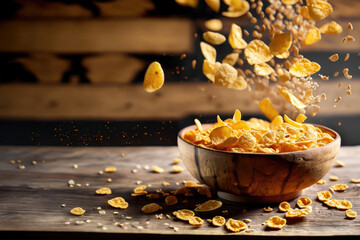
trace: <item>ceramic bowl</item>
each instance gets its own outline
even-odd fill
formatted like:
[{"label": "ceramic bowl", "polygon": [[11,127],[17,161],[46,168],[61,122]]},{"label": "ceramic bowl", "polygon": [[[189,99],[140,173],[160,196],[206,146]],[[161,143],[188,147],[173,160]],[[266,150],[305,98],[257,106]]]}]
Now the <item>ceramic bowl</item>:
[{"label": "ceramic bowl", "polygon": [[[334,141],[324,146],[303,151],[291,152],[274,154],[262,153],[241,153],[209,149],[197,146],[188,142],[183,139],[184,133],[197,128],[194,124],[181,130],[178,135],[178,148],[182,159],[185,166],[192,176],[200,182],[207,185],[213,190],[217,192],[219,197],[227,200],[241,202],[256,202],[260,203],[269,202],[279,202],[293,199],[300,195],[302,189],[306,188],[317,182],[329,171],[332,166],[340,148],[341,143],[341,139],[338,133],[326,127],[313,124],[334,137]],[[203,124],[204,128],[212,126],[212,124]]]}]

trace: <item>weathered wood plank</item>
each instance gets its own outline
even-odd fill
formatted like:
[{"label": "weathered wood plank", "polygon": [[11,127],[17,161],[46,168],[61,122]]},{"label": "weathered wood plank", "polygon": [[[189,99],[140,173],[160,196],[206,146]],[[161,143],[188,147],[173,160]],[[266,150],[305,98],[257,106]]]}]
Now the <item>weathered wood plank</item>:
[{"label": "weathered wood plank", "polygon": [[[5,119],[61,120],[127,120],[180,119],[189,115],[214,114],[232,114],[235,109],[240,109],[243,113],[252,115],[260,113],[257,105],[248,91],[239,91],[215,86],[210,83],[165,83],[162,89],[153,94],[146,93],[141,84],[135,85],[126,84],[120,85],[55,85],[13,84],[0,84],[0,118]],[[327,99],[321,103],[321,109],[318,115],[347,115],[360,114],[360,107],[353,103],[360,102],[360,95],[356,94],[360,88],[360,81],[352,80],[351,83],[353,95],[346,95],[346,86],[338,87],[339,81],[320,81],[321,90],[327,94]],[[334,109],[334,100],[341,95],[342,99]]]},{"label": "weathered wood plank", "polygon": [[0,52],[36,52],[69,53],[73,54],[80,53],[92,53],[117,52],[170,54],[174,53],[193,52],[193,33],[194,33],[192,21],[187,19],[139,18],[137,19],[125,19],[121,20],[105,19],[100,20],[96,19],[78,20],[79,21],[67,20],[50,20],[46,21],[38,20],[29,21],[25,20],[7,20],[0,21],[0,30],[3,34],[0,40]]},{"label": "weathered wood plank", "polygon": [[[194,180],[187,170],[177,174],[171,173],[172,159],[179,156],[178,149],[174,147],[82,148],[30,147],[0,147],[0,194],[0,231],[14,231],[39,232],[55,231],[59,234],[70,232],[108,233],[125,234],[135,234],[176,236],[181,234],[192,235],[196,238],[201,236],[246,237],[272,236],[297,238],[301,236],[314,237],[323,237],[360,236],[360,219],[347,220],[343,211],[328,208],[316,199],[316,193],[327,189],[335,183],[345,183],[351,187],[345,191],[333,194],[333,199],[344,199],[352,201],[354,211],[360,212],[360,203],[359,184],[350,183],[350,178],[359,178],[360,160],[360,147],[342,147],[337,158],[346,164],[343,168],[334,166],[324,178],[326,185],[314,185],[304,190],[302,194],[312,199],[313,212],[300,221],[291,221],[280,231],[268,231],[262,223],[272,216],[277,215],[283,217],[284,213],[279,212],[276,204],[256,205],[236,204],[225,201],[220,209],[205,213],[196,213],[205,220],[216,215],[242,220],[251,218],[250,229],[254,229],[253,233],[242,232],[234,234],[229,232],[223,227],[216,228],[205,222],[201,227],[193,227],[185,222],[174,219],[172,211],[185,208],[194,209],[196,204],[206,201],[208,197],[196,195],[192,197],[178,196],[179,202],[171,207],[166,205],[163,198],[150,200],[144,196],[136,197],[130,196],[138,181],[147,186],[147,192],[154,193],[160,189],[168,193],[182,186],[182,180]],[[129,204],[129,208],[125,210],[111,208],[106,204],[107,200],[121,195]],[[157,213],[145,214],[140,211],[141,207],[150,202],[156,202],[164,208]],[[101,196],[95,194],[95,190],[103,186],[111,187],[113,194]],[[70,209],[79,206],[86,210],[85,215],[79,217],[69,214]],[[165,173],[159,174],[151,172],[151,165],[157,165],[165,169]],[[110,166],[117,167],[117,172],[100,174],[99,172]],[[338,182],[328,181],[331,174],[340,177]],[[275,211],[268,213],[263,212],[263,207],[271,206]],[[72,179],[75,183],[74,187],[69,187],[68,181]],[[289,202],[294,209],[296,203],[296,199]],[[157,214],[164,214],[162,219],[155,218]],[[9,164],[10,160],[20,161],[15,164]],[[163,181],[170,182],[169,186],[163,186]],[[219,199],[214,192],[211,199]],[[20,165],[26,166],[23,170],[18,169]],[[106,182],[109,177],[113,182]],[[100,214],[101,209],[106,214]],[[173,231],[175,226],[179,231]],[[33,161],[38,162],[34,166]],[[120,223],[122,227],[115,224]]]}]

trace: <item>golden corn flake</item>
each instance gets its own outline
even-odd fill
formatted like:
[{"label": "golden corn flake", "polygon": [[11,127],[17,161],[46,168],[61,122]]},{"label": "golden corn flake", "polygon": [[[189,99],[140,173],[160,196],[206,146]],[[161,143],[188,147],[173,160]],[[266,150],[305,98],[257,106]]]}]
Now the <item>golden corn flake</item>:
[{"label": "golden corn flake", "polygon": [[[176,164],[180,163],[181,161],[181,159],[176,157],[174,158],[173,159],[173,163]],[[198,127],[198,125],[197,123],[196,125],[200,131],[202,131],[202,127],[200,121],[196,119],[195,120],[195,124],[196,122],[196,120],[200,123]],[[200,125],[200,129],[199,127]]]},{"label": "golden corn flake", "polygon": [[308,20],[313,20],[311,16],[310,17],[309,8],[306,6],[302,6],[300,9],[300,15],[304,18]]},{"label": "golden corn flake", "polygon": [[351,179],[351,183],[360,183],[360,179]]},{"label": "golden corn flake", "polygon": [[199,217],[197,216],[193,216],[191,217],[190,217],[188,221],[189,221],[189,224],[195,226],[201,226],[203,224],[203,220]]},{"label": "golden corn flake", "polygon": [[284,219],[280,217],[276,216],[272,216],[274,217],[270,217],[267,221],[265,221],[266,226],[273,229],[282,229],[286,224],[286,219]]},{"label": "golden corn flake", "polygon": [[155,203],[151,203],[149,204],[148,204],[142,207],[142,212],[147,213],[153,213],[163,208],[159,205]]},{"label": "golden corn flake", "polygon": [[216,49],[210,45],[204,42],[201,42],[200,44],[200,48],[203,55],[205,59],[211,63],[215,63],[216,61]]},{"label": "golden corn flake", "polygon": [[262,209],[264,210],[262,211],[267,212],[271,212],[274,210],[270,207],[267,207]]},{"label": "golden corn flake", "polygon": [[185,183],[184,184],[185,188],[200,188],[204,187],[204,184],[199,184],[194,181],[188,180],[183,182]]},{"label": "golden corn flake", "polygon": [[339,55],[338,54],[334,54],[330,56],[329,59],[330,60],[333,62],[335,62],[339,59]]},{"label": "golden corn flake", "polygon": [[206,3],[213,11],[218,12],[220,8],[220,0],[205,0]]},{"label": "golden corn flake", "polygon": [[198,191],[197,192],[201,195],[205,195],[210,198],[212,196],[211,192],[209,188],[200,188],[196,190]]},{"label": "golden corn flake", "polygon": [[220,201],[214,200],[210,200],[206,202],[201,204],[195,208],[195,211],[200,212],[206,212],[215,210],[221,207],[222,206],[222,202]]},{"label": "golden corn flake", "polygon": [[331,199],[332,195],[329,191],[321,191],[317,193],[317,197],[319,201],[323,201],[321,202],[327,201]]},{"label": "golden corn flake", "polygon": [[238,72],[237,71],[234,67],[226,63],[222,63],[218,68],[216,72],[215,73],[215,77],[214,84],[218,86],[231,87],[234,82],[236,81]]},{"label": "golden corn flake", "polygon": [[163,173],[164,171],[164,169],[158,166],[154,165],[152,167],[153,172],[158,173]]},{"label": "golden corn flake", "polygon": [[242,90],[246,89],[248,85],[246,80],[241,76],[238,76],[233,83],[229,85],[226,87],[238,90]]},{"label": "golden corn flake", "polygon": [[214,82],[215,80],[215,73],[216,73],[218,69],[221,64],[221,63],[218,62],[214,63],[210,62],[205,59],[203,62],[203,66],[202,69],[203,73],[210,81]]},{"label": "golden corn flake", "polygon": [[323,179],[321,179],[317,181],[317,184],[322,185],[326,183],[327,182]]},{"label": "golden corn flake", "polygon": [[336,176],[332,176],[334,175],[330,176],[329,175],[329,180],[334,181],[338,181],[339,178]]},{"label": "golden corn flake", "polygon": [[300,208],[306,208],[310,206],[311,206],[312,202],[311,199],[305,196],[301,196],[303,197],[299,197],[297,201],[297,206]]},{"label": "golden corn flake", "polygon": [[289,92],[287,88],[283,87],[279,90],[279,92],[283,99],[290,103],[295,107],[300,110],[305,108],[307,106],[304,103],[291,93]]},{"label": "golden corn flake", "polygon": [[304,58],[302,58],[302,59],[292,65],[289,70],[290,74],[297,77],[306,77],[311,75],[319,71],[321,67],[320,66],[320,65],[314,62],[310,62],[308,59]]},{"label": "golden corn flake", "polygon": [[306,34],[305,39],[304,41],[305,45],[311,45],[321,40],[321,33],[319,29],[315,27],[314,27]]},{"label": "golden corn flake", "polygon": [[216,216],[212,218],[211,221],[212,225],[219,227],[224,225],[226,221],[224,217],[220,216]]},{"label": "golden corn flake", "polygon": [[321,20],[325,18],[333,12],[333,8],[332,8],[331,4],[326,1],[322,0],[306,0],[307,6],[309,10],[309,13],[312,19],[317,20]]},{"label": "golden corn flake", "polygon": [[297,3],[299,1],[297,0],[281,0],[284,5],[293,5]]},{"label": "golden corn flake", "polygon": [[172,166],[172,172],[175,173],[181,173],[184,169],[180,166]]},{"label": "golden corn flake", "polygon": [[224,59],[223,58],[222,63],[226,63],[232,66],[234,66],[239,58],[239,53],[231,53],[227,55],[226,55]]},{"label": "golden corn flake", "polygon": [[165,199],[165,203],[168,205],[174,205],[178,203],[178,200],[176,196],[170,195],[171,196],[167,196]]},{"label": "golden corn flake", "polygon": [[203,34],[203,39],[207,42],[215,45],[219,45],[225,42],[226,41],[226,37],[219,33],[208,31],[204,33]]},{"label": "golden corn flake", "polygon": [[262,41],[257,39],[251,41],[245,49],[244,54],[245,59],[247,60],[250,65],[258,64],[263,63],[270,61],[273,57],[268,46]]},{"label": "golden corn flake", "polygon": [[335,163],[336,163],[338,167],[345,167],[345,163],[339,160],[336,160]]},{"label": "golden corn flake", "polygon": [[346,200],[336,200],[336,208],[342,210],[351,209],[352,207],[352,203],[350,201]]},{"label": "golden corn flake", "polygon": [[101,188],[96,190],[96,194],[103,195],[107,195],[112,193],[111,189],[107,187],[103,187]]},{"label": "golden corn flake", "polygon": [[230,127],[226,126],[222,126],[215,128],[211,131],[209,136],[211,140],[215,145],[223,143],[224,141],[230,137],[231,137],[232,133],[232,129]]},{"label": "golden corn flake", "polygon": [[312,210],[311,206],[303,209],[291,209],[286,212],[285,215],[286,218],[300,218],[304,217],[310,213],[312,212]]},{"label": "golden corn flake", "polygon": [[288,51],[291,46],[292,42],[292,35],[289,33],[276,33],[271,41],[269,45],[269,48],[272,54],[276,55],[275,56],[283,54]]},{"label": "golden corn flake", "polygon": [[344,191],[348,188],[350,188],[345,184],[336,184],[330,187],[335,191]]},{"label": "golden corn flake", "polygon": [[357,217],[357,212],[350,209],[347,209],[345,213],[347,218],[354,219]]},{"label": "golden corn flake", "polygon": [[116,167],[107,167],[106,169],[105,167],[105,172],[109,173],[116,172]]},{"label": "golden corn flake", "polygon": [[342,33],[343,29],[342,29],[341,25],[340,25],[334,21],[329,22],[331,23],[327,23],[323,25],[319,28],[320,32],[324,34],[338,34]]},{"label": "golden corn flake", "polygon": [[196,215],[195,214],[193,211],[186,209],[180,209],[182,210],[174,211],[173,214],[175,216],[179,219],[185,221],[189,221],[190,218]]},{"label": "golden corn flake", "polygon": [[279,207],[279,211],[284,212],[286,212],[291,209],[291,207],[289,203],[285,201],[280,203],[278,209]]},{"label": "golden corn flake", "polygon": [[303,114],[299,114],[296,119],[296,122],[301,123],[302,123],[308,118]]},{"label": "golden corn flake", "polygon": [[265,63],[261,63],[259,64],[255,64],[254,67],[254,73],[259,76],[267,76],[275,72],[273,68],[269,65]]},{"label": "golden corn flake", "polygon": [[290,56],[290,52],[288,51],[286,51],[281,54],[276,55],[274,56],[280,59],[286,59]]},{"label": "golden corn flake", "polygon": [[163,86],[164,82],[164,73],[160,63],[159,63],[155,61],[150,64],[146,71],[144,79],[143,86],[146,92],[150,92],[148,93],[154,92],[158,90]]},{"label": "golden corn flake", "polygon": [[126,202],[124,198],[120,197],[115,197],[117,198],[110,199],[107,203],[112,207],[117,208],[124,209],[128,208],[129,204]]},{"label": "golden corn flake", "polygon": [[210,30],[215,31],[219,31],[223,28],[223,24],[221,20],[217,19],[212,19],[205,21],[204,25],[206,25],[204,26]]},{"label": "golden corn flake", "polygon": [[86,211],[80,207],[76,207],[72,209],[71,208],[70,213],[74,215],[79,216],[83,215]]},{"label": "golden corn flake", "polygon": [[229,37],[228,39],[229,43],[233,49],[243,49],[247,47],[247,43],[246,42],[242,37],[242,31],[241,27],[233,23],[231,26],[230,32],[229,33]]},{"label": "golden corn flake", "polygon": [[236,121],[241,121],[242,114],[241,113],[238,109],[236,109],[233,116],[233,120]]},{"label": "golden corn flake", "polygon": [[334,200],[330,199],[331,200],[324,201],[324,204],[330,207],[336,207],[337,201],[338,200]]},{"label": "golden corn flake", "polygon": [[182,6],[196,8],[198,4],[198,0],[175,0],[175,2]]},{"label": "golden corn flake", "polygon": [[224,1],[229,7],[227,11],[222,12],[222,15],[227,17],[234,18],[240,17],[248,12],[250,8],[250,4],[245,0],[224,0]]},{"label": "golden corn flake", "polygon": [[235,220],[231,218],[229,218],[226,223],[225,225],[228,230],[233,232],[237,232],[242,231],[246,229],[247,229],[247,225],[243,222],[239,220]]},{"label": "golden corn flake", "polygon": [[270,121],[274,120],[279,114],[277,110],[275,108],[271,102],[270,98],[267,97],[263,99],[258,103],[258,105],[260,109],[264,114]]}]

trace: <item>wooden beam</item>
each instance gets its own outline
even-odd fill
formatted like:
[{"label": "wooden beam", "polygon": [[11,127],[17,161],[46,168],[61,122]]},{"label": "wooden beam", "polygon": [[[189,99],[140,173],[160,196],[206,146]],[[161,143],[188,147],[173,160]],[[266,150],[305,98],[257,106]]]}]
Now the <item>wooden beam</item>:
[{"label": "wooden beam", "polygon": [[[240,91],[214,86],[209,83],[165,83],[162,89],[152,94],[146,93],[141,85],[135,85],[125,84],[116,86],[100,85],[62,85],[4,84],[0,85],[0,119],[56,120],[141,120],[180,119],[190,115],[213,114],[232,114],[235,109],[239,109],[245,114],[261,114],[255,102],[248,91]],[[318,115],[345,115],[360,114],[360,108],[356,103],[360,103],[360,97],[358,93],[360,88],[360,81],[351,81],[352,90],[354,94],[350,96],[346,95],[346,86],[338,87],[338,81],[321,82],[321,88],[327,95],[327,99],[321,105],[321,109]],[[343,97],[334,109],[334,100],[339,96]]]},{"label": "wooden beam", "polygon": [[138,19],[125,19],[121,20],[107,19],[65,20],[49,20],[45,21],[39,20],[7,20],[0,21],[0,31],[3,35],[0,39],[0,52],[34,52],[67,53],[75,54],[80,53],[128,52],[133,53],[164,54],[191,52],[193,51],[193,25],[192,21],[188,19],[170,18],[165,19],[157,18],[140,18]]}]

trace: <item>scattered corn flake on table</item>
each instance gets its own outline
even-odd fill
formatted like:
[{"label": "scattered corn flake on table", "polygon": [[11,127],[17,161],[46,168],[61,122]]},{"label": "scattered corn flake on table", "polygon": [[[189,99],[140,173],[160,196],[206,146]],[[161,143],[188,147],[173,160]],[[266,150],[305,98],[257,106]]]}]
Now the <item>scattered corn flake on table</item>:
[{"label": "scattered corn flake on table", "polygon": [[[360,217],[353,219],[347,219],[344,211],[328,207],[317,200],[317,192],[327,190],[336,183],[344,183],[350,187],[343,192],[335,192],[332,199],[345,199],[351,202],[355,211],[360,214],[360,183],[351,183],[351,179],[360,179],[360,146],[354,147],[342,147],[337,159],[344,163],[343,167],[335,165],[323,179],[327,182],[322,185],[316,184],[304,190],[301,196],[308,196],[312,201],[313,212],[301,219],[294,220],[288,219],[287,224],[280,230],[269,230],[263,223],[272,216],[279,216],[283,218],[285,214],[278,210],[278,204],[268,204],[250,205],[228,202],[218,198],[214,192],[211,198],[196,193],[192,196],[178,195],[178,203],[170,206],[166,205],[163,197],[156,199],[150,199],[144,195],[140,196],[131,196],[137,186],[146,185],[146,193],[169,193],[183,186],[183,180],[195,180],[187,171],[182,163],[174,163],[173,159],[179,157],[178,147],[85,147],[0,147],[0,230],[4,233],[38,239],[51,237],[55,239],[59,238],[100,237],[125,237],[129,239],[149,238],[164,239],[171,237],[176,239],[203,238],[250,238],[275,237],[297,238],[298,236],[339,238],[360,236]],[[197,205],[210,199],[215,199],[223,201],[222,208],[208,212],[195,212],[205,221],[199,228],[174,217],[173,212],[180,209],[194,209]],[[237,233],[230,232],[224,226],[216,227],[206,221],[217,215],[221,215],[227,219],[231,218],[247,222],[248,229]],[[122,196],[129,205],[127,209],[117,209],[108,205],[107,200]],[[140,209],[145,205],[154,202],[163,207],[155,213],[145,214]],[[71,215],[70,210],[79,206],[86,211],[82,216]],[[103,187],[108,187],[113,192],[109,195],[98,195],[95,191]],[[174,165],[182,166],[184,170],[175,173],[172,169]],[[153,171],[152,165],[162,168],[164,172],[158,173]],[[296,199],[289,201],[292,208],[296,207]],[[338,176],[338,181],[330,181],[329,176]],[[274,211],[268,212],[263,210],[270,206]],[[112,171],[105,171],[106,167]]]}]

